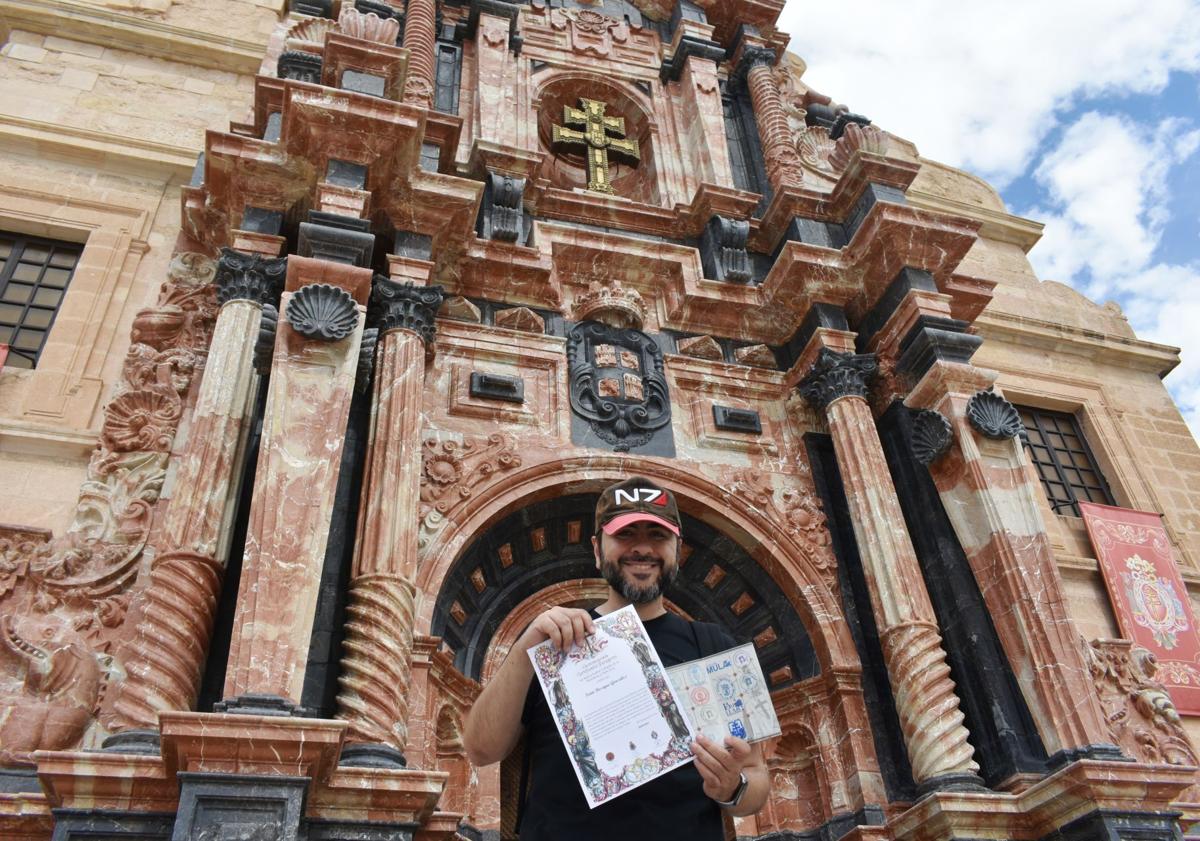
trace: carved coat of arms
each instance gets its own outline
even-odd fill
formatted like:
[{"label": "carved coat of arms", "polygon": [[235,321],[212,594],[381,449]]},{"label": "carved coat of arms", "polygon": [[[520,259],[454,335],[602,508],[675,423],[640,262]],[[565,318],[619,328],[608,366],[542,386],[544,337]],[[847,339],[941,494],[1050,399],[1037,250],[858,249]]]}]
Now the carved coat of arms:
[{"label": "carved coat of arms", "polygon": [[653,339],[638,330],[614,328],[598,322],[586,321],[575,326],[569,333],[567,347],[570,375],[570,399],[573,412],[587,422],[595,434],[619,453],[647,444],[657,431],[669,425],[671,417],[667,382],[664,373],[661,349]]}]

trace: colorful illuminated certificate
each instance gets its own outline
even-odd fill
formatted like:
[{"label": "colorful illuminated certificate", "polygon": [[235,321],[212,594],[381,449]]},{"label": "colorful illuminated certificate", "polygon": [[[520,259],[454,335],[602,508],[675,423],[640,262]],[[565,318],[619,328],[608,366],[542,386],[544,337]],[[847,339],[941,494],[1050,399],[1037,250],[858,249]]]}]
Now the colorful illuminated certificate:
[{"label": "colorful illuminated certificate", "polygon": [[753,644],[748,643],[711,656],[675,666],[667,670],[676,693],[682,700],[685,714],[695,730],[718,744],[722,744],[725,737],[731,735],[753,742],[780,735],[781,730]]},{"label": "colorful illuminated certificate", "polygon": [[691,761],[693,735],[666,672],[632,605],[593,620],[597,633],[563,653],[550,640],[528,650],[535,673],[591,809]]}]

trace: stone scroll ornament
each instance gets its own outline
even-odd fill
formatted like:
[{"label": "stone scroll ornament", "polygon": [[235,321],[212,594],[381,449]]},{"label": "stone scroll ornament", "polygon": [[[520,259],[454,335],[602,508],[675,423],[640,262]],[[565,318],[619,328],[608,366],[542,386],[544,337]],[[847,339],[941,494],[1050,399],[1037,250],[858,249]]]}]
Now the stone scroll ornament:
[{"label": "stone scroll ornament", "polygon": [[123,626],[165,477],[169,453],[200,355],[210,342],[217,311],[214,262],[202,254],[182,253],[173,258],[156,304],[136,314],[130,345],[114,397],[105,409],[100,441],[92,456],[69,527],[51,542],[10,547],[0,562],[0,617],[0,764],[29,763],[35,750],[62,750],[78,746],[92,724],[109,685],[121,672],[113,663],[118,644],[128,635]]},{"label": "stone scroll ornament", "polygon": [[978,392],[968,402],[966,410],[968,421],[979,433],[988,438],[1002,440],[1017,437],[1024,437],[1025,433],[1023,424],[1015,407],[1007,400],[990,389]]},{"label": "stone scroll ornament", "polygon": [[667,426],[671,419],[670,402],[661,349],[655,341],[641,331],[617,329],[598,322],[583,322],[570,330],[567,347],[569,369],[571,406],[575,414],[587,421],[594,433],[618,452],[626,452],[647,443],[658,430]]}]

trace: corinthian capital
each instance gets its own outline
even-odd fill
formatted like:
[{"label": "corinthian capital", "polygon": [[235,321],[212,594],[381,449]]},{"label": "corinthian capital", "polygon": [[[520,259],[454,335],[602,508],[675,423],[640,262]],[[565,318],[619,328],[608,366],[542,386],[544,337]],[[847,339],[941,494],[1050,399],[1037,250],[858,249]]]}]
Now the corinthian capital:
[{"label": "corinthian capital", "polygon": [[427,345],[434,338],[436,313],[443,299],[443,288],[439,286],[417,286],[411,283],[397,283],[377,274],[373,282],[371,304],[380,337],[396,329],[407,329],[417,333]]},{"label": "corinthian capital", "polygon": [[218,302],[222,305],[233,300],[248,300],[262,305],[278,303],[282,290],[287,268],[287,257],[267,258],[260,255],[249,254],[226,247],[222,250],[217,265],[216,277]]},{"label": "corinthian capital", "polygon": [[879,367],[873,355],[865,354],[839,353],[824,347],[820,352],[817,360],[809,374],[800,382],[799,389],[803,397],[818,410],[824,411],[831,403],[840,398],[849,396],[866,397],[868,393],[868,383]]}]

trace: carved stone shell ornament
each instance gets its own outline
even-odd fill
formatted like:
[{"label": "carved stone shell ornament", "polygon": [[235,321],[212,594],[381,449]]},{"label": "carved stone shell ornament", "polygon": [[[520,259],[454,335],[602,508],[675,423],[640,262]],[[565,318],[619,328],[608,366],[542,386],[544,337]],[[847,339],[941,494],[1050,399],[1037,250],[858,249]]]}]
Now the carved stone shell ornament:
[{"label": "carved stone shell ornament", "polygon": [[1013,405],[1003,397],[990,390],[979,392],[969,400],[966,411],[969,422],[979,433],[988,438],[1002,440],[1024,435],[1024,428],[1017,411]]},{"label": "carved stone shell ornament", "polygon": [[928,466],[944,454],[949,448],[953,439],[951,424],[941,413],[931,410],[921,410],[914,413],[911,443],[914,456],[922,464]]},{"label": "carved stone shell ornament", "polygon": [[286,318],[294,330],[307,338],[322,341],[340,341],[352,333],[358,322],[358,314],[355,302],[351,295],[343,289],[327,284],[315,283],[303,287],[294,294],[288,304]]}]

